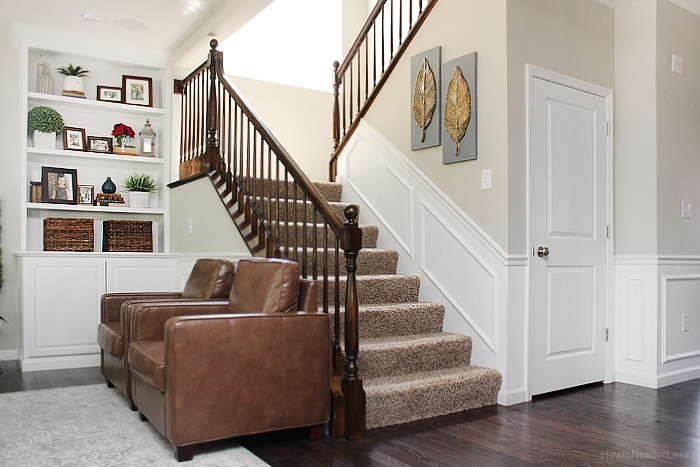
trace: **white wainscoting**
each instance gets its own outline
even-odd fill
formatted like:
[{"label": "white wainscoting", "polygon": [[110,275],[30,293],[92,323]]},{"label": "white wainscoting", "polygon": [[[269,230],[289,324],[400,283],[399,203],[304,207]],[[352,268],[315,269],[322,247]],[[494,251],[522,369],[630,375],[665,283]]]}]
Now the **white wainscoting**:
[{"label": "white wainscoting", "polygon": [[[615,260],[616,293],[615,334],[615,367],[613,377],[615,381],[657,388],[700,377],[700,257],[680,256],[648,256],[618,256]],[[688,323],[687,331],[682,330],[683,315],[687,315]]]},{"label": "white wainscoting", "polygon": [[470,335],[473,339],[472,364],[499,369],[505,378],[499,396],[499,404],[509,405],[527,400],[527,302],[527,255],[509,255],[430,181],[392,144],[367,122],[363,120],[340,160],[337,181],[343,183],[343,201],[360,205],[360,224],[376,224],[380,229],[378,247],[399,250],[399,273],[414,274],[421,276],[420,300],[442,302],[446,308],[443,331]]}]

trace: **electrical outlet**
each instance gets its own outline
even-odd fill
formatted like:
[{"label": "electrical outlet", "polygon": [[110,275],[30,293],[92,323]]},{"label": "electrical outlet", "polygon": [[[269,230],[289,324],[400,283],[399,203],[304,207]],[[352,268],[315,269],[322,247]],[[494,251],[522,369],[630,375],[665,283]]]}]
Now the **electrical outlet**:
[{"label": "electrical outlet", "polygon": [[188,219],[187,222],[187,233],[190,235],[194,234],[193,233],[193,223],[192,219]]},{"label": "electrical outlet", "polygon": [[683,314],[682,315],[682,332],[688,332],[689,328],[689,314],[685,313]]}]

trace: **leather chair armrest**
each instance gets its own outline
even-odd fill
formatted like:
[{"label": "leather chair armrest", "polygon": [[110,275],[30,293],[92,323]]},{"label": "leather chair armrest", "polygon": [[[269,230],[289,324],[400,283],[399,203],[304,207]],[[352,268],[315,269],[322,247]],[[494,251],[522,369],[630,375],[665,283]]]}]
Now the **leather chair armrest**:
[{"label": "leather chair armrest", "polygon": [[140,340],[164,340],[164,327],[167,320],[173,317],[188,315],[217,314],[226,312],[228,301],[220,299],[210,300],[201,300],[193,299],[189,300],[168,301],[170,300],[146,302],[139,301],[131,302],[125,307],[126,319],[129,323],[128,337],[131,343]]},{"label": "leather chair armrest", "polygon": [[[234,314],[174,317],[168,320],[165,327],[166,405],[167,419],[175,421],[168,428],[167,438],[177,445],[221,437],[234,436],[278,429],[324,424],[329,419],[330,369],[330,344],[328,315],[321,313],[291,312],[253,314]],[[186,413],[187,417],[177,416]]]},{"label": "leather chair armrest", "polygon": [[120,319],[120,309],[123,303],[128,300],[140,300],[163,299],[177,299],[182,297],[182,292],[119,292],[103,294],[101,298],[100,319],[102,323],[109,322],[118,322]]}]

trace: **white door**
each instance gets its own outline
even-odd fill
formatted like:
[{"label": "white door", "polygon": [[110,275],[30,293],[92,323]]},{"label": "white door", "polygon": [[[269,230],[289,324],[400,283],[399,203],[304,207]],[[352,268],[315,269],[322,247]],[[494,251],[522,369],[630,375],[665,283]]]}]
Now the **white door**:
[{"label": "white door", "polygon": [[605,338],[608,270],[608,210],[606,98],[533,76],[531,105],[532,177],[532,248],[530,376],[531,394],[535,395],[602,380],[605,376]]}]

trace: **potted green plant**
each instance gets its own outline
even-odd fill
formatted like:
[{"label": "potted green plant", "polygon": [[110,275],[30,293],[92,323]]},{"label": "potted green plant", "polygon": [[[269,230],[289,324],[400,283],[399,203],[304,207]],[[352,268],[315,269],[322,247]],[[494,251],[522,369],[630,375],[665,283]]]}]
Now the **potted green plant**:
[{"label": "potted green plant", "polygon": [[31,109],[28,113],[28,131],[33,133],[33,141],[34,147],[38,147],[51,149],[55,149],[56,143],[56,135],[62,133],[64,129],[64,122],[62,116],[53,108],[46,106],[38,106]]},{"label": "potted green plant", "polygon": [[57,72],[62,75],[65,76],[62,95],[67,96],[85,98],[84,88],[82,78],[88,76],[89,71],[80,66],[74,66],[70,64],[66,67],[58,67]]},{"label": "potted green plant", "polygon": [[155,181],[150,175],[143,173],[138,174],[134,173],[125,178],[123,185],[128,194],[129,207],[142,208],[146,208],[150,207],[150,194],[158,189],[157,183]]}]

